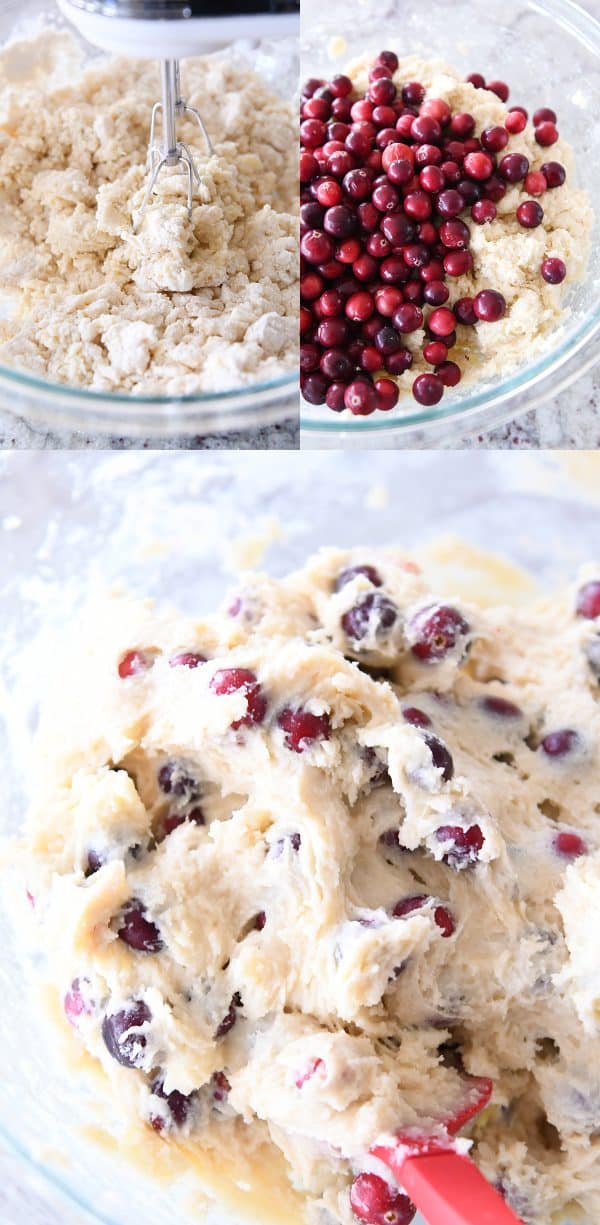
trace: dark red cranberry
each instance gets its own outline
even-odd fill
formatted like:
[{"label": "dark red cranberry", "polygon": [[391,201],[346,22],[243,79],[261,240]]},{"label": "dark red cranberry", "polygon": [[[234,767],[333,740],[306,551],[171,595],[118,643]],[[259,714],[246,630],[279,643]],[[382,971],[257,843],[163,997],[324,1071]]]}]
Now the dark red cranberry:
[{"label": "dark red cranberry", "polygon": [[425,93],[424,87],[420,82],[406,82],[402,87],[402,99],[406,106],[420,106],[424,99]]},{"label": "dark red cranberry", "polygon": [[535,138],[537,143],[543,147],[548,147],[557,142],[559,135],[556,125],[553,122],[547,121],[540,124],[535,130]]},{"label": "dark red cranberry", "polygon": [[366,200],[370,196],[372,188],[371,178],[367,170],[363,168],[350,170],[343,180],[343,187],[348,196],[353,200],[362,201]]},{"label": "dark red cranberry", "polygon": [[157,779],[160,789],[167,795],[190,798],[197,796],[198,792],[198,780],[186,772],[186,768],[176,760],[169,760],[161,766],[157,774]]},{"label": "dark red cranberry", "polygon": [[507,189],[506,184],[498,175],[494,174],[489,180],[483,184],[483,196],[488,199],[497,204],[506,195]]},{"label": "dark red cranberry", "polygon": [[354,369],[353,363],[343,350],[328,350],[324,352],[321,358],[320,367],[323,374],[329,379],[346,383],[351,379]]},{"label": "dark red cranberry", "polygon": [[232,729],[237,729],[242,726],[250,726],[260,724],[264,719],[267,708],[267,703],[255,674],[249,670],[235,667],[218,670],[213,676],[210,682],[210,689],[217,695],[228,695],[242,690],[246,699],[246,714],[241,718],[233,721],[231,725]]},{"label": "dark red cranberry", "polygon": [[333,252],[333,245],[330,237],[321,230],[310,230],[301,238],[301,253],[308,262],[312,264],[320,265],[325,263],[332,258]]},{"label": "dark red cranberry", "polygon": [[471,180],[465,179],[459,179],[457,185],[457,189],[463,200],[465,206],[472,205],[481,199],[482,189],[478,184]]},{"label": "dark red cranberry", "polygon": [[346,384],[340,383],[332,383],[328,388],[326,394],[326,402],[328,407],[333,411],[337,412],[341,412],[345,409],[344,397]]},{"label": "dark red cranberry", "polygon": [[447,782],[451,780],[454,774],[454,766],[452,757],[446,746],[438,737],[429,734],[424,737],[427,746],[431,753],[432,761],[435,768],[441,771],[443,781]]},{"label": "dark red cranberry", "polygon": [[413,395],[417,402],[424,406],[432,406],[438,403],[442,398],[444,389],[442,381],[435,375],[426,373],[418,376],[413,383]]},{"label": "dark red cranberry", "polygon": [[516,213],[517,219],[520,225],[525,228],[535,228],[541,224],[544,216],[544,211],[541,205],[536,201],[532,200],[528,200],[521,203],[518,207]]},{"label": "dark red cranberry", "polygon": [[231,1088],[230,1082],[224,1072],[219,1071],[214,1073],[211,1080],[212,1096],[214,1101],[220,1103],[226,1100]]},{"label": "dark red cranberry", "polygon": [[383,583],[379,573],[374,566],[367,564],[361,564],[346,568],[338,574],[335,581],[334,588],[336,592],[340,590],[347,584],[352,581],[358,576],[364,577],[375,587],[381,587]]},{"label": "dark red cranberry", "polygon": [[388,379],[382,378],[375,381],[375,387],[377,394],[377,407],[379,411],[391,411],[397,403],[399,398],[399,390],[396,384]]},{"label": "dark red cranberry", "polygon": [[139,1067],[143,1061],[146,1044],[146,1036],[138,1030],[151,1021],[151,1013],[145,1002],[136,1000],[127,1008],[105,1016],[102,1025],[102,1037],[108,1051],[114,1060],[123,1066],[130,1068]]},{"label": "dark red cranberry", "polygon": [[586,619],[592,620],[600,616],[600,580],[591,580],[582,586],[579,590],[577,594],[575,607],[577,615]]},{"label": "dark red cranberry", "polygon": [[402,334],[413,332],[423,326],[423,314],[420,308],[412,302],[401,304],[394,313],[393,318],[394,327]]},{"label": "dark red cranberry", "polygon": [[460,192],[452,188],[443,191],[437,196],[436,203],[436,208],[440,215],[446,219],[451,219],[457,216],[465,208],[465,202],[463,197]]},{"label": "dark red cranberry", "polygon": [[545,108],[540,108],[533,113],[533,123],[534,127],[538,127],[542,123],[548,121],[556,124],[557,120],[557,115],[552,109],[544,107]]},{"label": "dark red cranberry", "polygon": [[481,135],[481,143],[484,149],[496,153],[502,151],[508,143],[509,137],[508,133],[504,127],[500,126],[492,126],[484,130]]},{"label": "dark red cranberry", "polygon": [[529,170],[529,161],[524,155],[513,153],[505,156],[500,162],[498,169],[498,175],[509,183],[515,183],[524,179]]},{"label": "dark red cranberry", "polygon": [[316,715],[302,708],[296,709],[286,708],[279,713],[277,720],[279,726],[285,732],[284,741],[287,748],[301,754],[315,742],[329,739],[331,732],[330,720],[327,714]]},{"label": "dark red cranberry", "polygon": [[385,50],[379,53],[375,62],[384,66],[389,69],[392,73],[396,72],[399,66],[399,60],[397,55],[392,51]]},{"label": "dark red cranberry", "polygon": [[406,1196],[377,1175],[370,1173],[362,1173],[353,1182],[350,1191],[350,1204],[355,1217],[366,1225],[410,1225],[416,1213],[416,1208]]},{"label": "dark red cranberry", "polygon": [[436,366],[435,373],[442,381],[445,387],[456,387],[461,380],[462,374],[459,366],[455,362],[447,361]]},{"label": "dark red cranberry", "polygon": [[331,348],[339,347],[343,345],[347,342],[349,334],[348,325],[345,319],[339,318],[329,318],[322,321],[319,325],[317,331],[317,339],[320,345],[326,349]]},{"label": "dark red cranberry", "polygon": [[[387,325],[379,329],[375,337],[375,344],[378,351],[384,355],[393,353],[402,347],[400,336],[396,328],[389,325]],[[406,310],[406,307],[400,307],[399,311]]]},{"label": "dark red cranberry", "polygon": [[517,705],[510,701],[499,696],[487,695],[481,699],[481,706],[483,710],[492,715],[505,719],[521,718],[523,713]]},{"label": "dark red cranberry", "polygon": [[356,216],[350,208],[342,204],[338,204],[327,209],[322,224],[327,233],[338,239],[344,239],[350,237],[355,231],[357,227],[357,221]]},{"label": "dark red cranberry", "polygon": [[385,360],[385,367],[387,372],[395,376],[400,376],[411,367],[413,360],[413,354],[407,349],[401,349],[396,353],[389,355]]},{"label": "dark red cranberry", "polygon": [[553,847],[558,854],[569,859],[575,859],[587,853],[587,845],[580,835],[574,832],[562,831],[555,836],[553,843]]},{"label": "dark red cranberry", "polygon": [[479,73],[473,73],[466,77],[466,82],[470,83],[477,89],[485,88],[485,78]]},{"label": "dark red cranberry", "polygon": [[[186,1095],[177,1090],[173,1090],[169,1094],[165,1093],[163,1079],[158,1077],[151,1083],[150,1090],[153,1095],[166,1102],[171,1121],[176,1127],[183,1127],[187,1121],[194,1095]],[[150,1123],[154,1130],[160,1132],[164,1129],[165,1121],[161,1115],[150,1115]]]},{"label": "dark red cranberry", "polygon": [[[430,900],[429,896],[423,894],[405,898],[396,904],[392,912],[395,917],[402,917],[419,909]],[[434,918],[437,926],[441,929],[443,938],[447,938],[455,932],[455,925],[453,917],[448,909],[441,905],[437,905],[434,911]]]},{"label": "dark red cranberry", "polygon": [[549,733],[542,739],[540,747],[545,752],[547,756],[554,758],[559,758],[564,756],[579,749],[581,744],[580,738],[577,732],[571,729],[562,729]]},{"label": "dark red cranberry", "polygon": [[431,726],[431,720],[427,714],[419,708],[415,707],[409,707],[402,710],[403,717],[410,725],[422,728],[426,728]]},{"label": "dark red cranberry", "polygon": [[506,311],[506,302],[502,294],[494,290],[483,290],[478,293],[473,301],[473,310],[479,321],[495,322],[501,319],[504,315]]},{"label": "dark red cranberry", "polygon": [[148,953],[155,953],[160,951],[164,946],[159,930],[156,924],[148,918],[145,907],[139,899],[132,898],[123,908],[120,925],[118,929],[118,937],[131,948]]},{"label": "dark red cranberry", "polygon": [[545,281],[550,284],[560,284],[565,280],[567,273],[567,269],[565,263],[560,259],[556,257],[545,258],[541,265],[541,274]]},{"label": "dark red cranberry", "polygon": [[509,96],[509,86],[504,82],[499,80],[495,80],[487,83],[487,89],[492,92],[493,92],[499,97],[502,102],[506,103]]},{"label": "dark red cranberry", "polygon": [[560,163],[554,162],[548,162],[541,167],[541,171],[546,181],[548,188],[553,189],[563,185],[566,179],[566,173],[565,169]]},{"label": "dark red cranberry", "polygon": [[448,287],[440,280],[427,282],[423,291],[425,302],[430,305],[437,307],[442,305],[448,300],[449,294]]},{"label": "dark red cranberry", "polygon": [[457,219],[444,222],[441,226],[439,231],[439,235],[444,247],[451,249],[463,249],[467,248],[470,242],[470,232],[465,223]]},{"label": "dark red cranberry", "polygon": [[482,225],[492,221],[497,217],[497,212],[495,204],[491,200],[485,199],[474,203],[471,209],[471,217],[476,223]]},{"label": "dark red cranberry", "polygon": [[465,326],[474,326],[477,322],[477,316],[474,310],[474,300],[470,298],[466,297],[458,300],[454,305],[454,312],[459,323]]},{"label": "dark red cranberry", "polygon": [[118,665],[118,674],[121,679],[125,679],[148,671],[153,666],[154,660],[154,655],[149,652],[141,650],[131,650],[124,654],[121,658]]},{"label": "dark red cranberry", "polygon": [[436,832],[436,839],[446,847],[442,860],[451,867],[458,869],[470,866],[477,862],[484,842],[482,831],[477,824],[466,829],[456,826],[443,826],[438,828]]},{"label": "dark red cranberry", "polygon": [[103,865],[105,861],[102,855],[93,849],[89,849],[87,857],[87,865],[85,875],[88,877],[96,873]]},{"label": "dark red cranberry", "polygon": [[418,143],[437,144],[441,139],[442,132],[441,127],[437,120],[428,115],[421,113],[422,114],[413,119],[411,126],[410,133],[413,139]]},{"label": "dark red cranberry", "polygon": [[207,662],[206,656],[196,652],[187,651],[183,652],[179,652],[170,657],[169,664],[172,667],[186,667],[189,669],[195,669],[199,664]]},{"label": "dark red cranberry", "polygon": [[455,607],[444,605],[428,605],[417,611],[410,620],[407,627],[408,637],[412,640],[411,651],[415,657],[424,662],[436,662],[443,658],[460,643],[463,647],[471,628],[460,612]]},{"label": "dark red cranberry", "polygon": [[237,991],[232,998],[228,1011],[218,1026],[214,1035],[214,1039],[217,1040],[229,1033],[236,1023],[237,1019],[237,1010],[243,1007],[242,1000],[240,995]]},{"label": "dark red cranberry", "polygon": [[385,596],[379,593],[372,593],[367,595],[345,613],[341,620],[342,627],[349,640],[355,643],[360,643],[369,638],[383,638],[396,622],[398,617],[398,610],[395,604]]},{"label": "dark red cranberry", "polygon": [[413,165],[406,159],[398,159],[391,163],[387,170],[387,175],[391,183],[397,186],[404,186],[410,182],[413,176]]},{"label": "dark red cranberry", "polygon": [[345,407],[354,415],[365,416],[374,412],[377,406],[377,394],[372,381],[367,381],[366,375],[356,379],[346,387],[344,398]]}]

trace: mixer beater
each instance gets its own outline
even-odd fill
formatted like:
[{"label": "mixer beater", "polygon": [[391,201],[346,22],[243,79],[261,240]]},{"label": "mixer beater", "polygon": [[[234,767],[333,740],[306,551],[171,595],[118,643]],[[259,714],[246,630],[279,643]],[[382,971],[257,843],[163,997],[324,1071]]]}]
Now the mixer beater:
[{"label": "mixer beater", "polygon": [[[199,111],[182,98],[180,76],[180,59],[217,49],[237,39],[277,38],[297,32],[300,0],[240,0],[236,2],[209,0],[58,0],[61,9],[88,41],[107,51],[142,58],[159,58],[161,62],[162,100],[154,105],[151,118],[148,157],[148,180],[142,204],[133,224],[134,233],[138,232],[162,170],[169,169],[187,175],[187,209],[190,222],[192,217],[194,190],[201,186],[201,178],[190,147],[176,136],[178,120],[190,115],[198,124],[209,155],[214,152],[209,134]],[[160,116],[161,140],[157,136]]]}]

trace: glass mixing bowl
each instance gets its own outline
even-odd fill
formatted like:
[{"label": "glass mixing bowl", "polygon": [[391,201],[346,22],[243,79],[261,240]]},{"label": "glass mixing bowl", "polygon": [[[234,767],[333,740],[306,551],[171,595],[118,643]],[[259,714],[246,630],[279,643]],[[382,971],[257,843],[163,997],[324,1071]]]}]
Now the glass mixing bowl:
[{"label": "glass mixing bowl", "polygon": [[[576,152],[579,184],[587,189],[594,207],[600,198],[600,164],[596,155],[600,142],[600,23],[570,0],[486,0],[485,5],[474,0],[390,0],[360,0],[353,8],[351,26],[347,19],[347,6],[340,0],[322,8],[318,0],[303,0],[301,76],[328,77],[357,55],[389,47],[400,53],[443,58],[462,72],[481,71],[487,79],[505,79],[511,87],[511,102],[523,104],[530,112],[542,105],[558,105],[560,131]],[[409,393],[392,412],[343,420],[325,406],[302,405],[303,446],[434,446],[502,424],[560,393],[600,358],[600,210],[597,206],[590,261],[585,280],[571,288],[567,303],[570,313],[551,347],[498,382],[448,390],[439,406],[421,409]]]},{"label": "glass mixing bowl", "polygon": [[[265,565],[279,576],[298,566],[319,545],[395,544],[416,554],[441,533],[454,532],[476,550],[492,548],[533,573],[544,589],[551,590],[597,553],[600,457],[492,453],[380,453],[375,470],[372,457],[356,455],[350,468],[344,455],[281,453],[275,466],[267,454],[20,453],[1,455],[0,571],[2,575],[0,657],[0,755],[3,784],[0,833],[13,834],[20,828],[30,788],[30,743],[54,643],[93,592],[116,584],[197,615],[216,607],[231,582],[232,543],[244,537],[260,567],[260,543],[270,543]],[[184,1190],[155,1183],[124,1159],[90,1143],[80,1129],[93,1119],[95,1104],[80,1075],[65,1076],[54,1045],[26,988],[26,969],[14,938],[14,913],[2,878],[0,917],[0,1220],[34,1225],[173,1225],[199,1225],[201,1217],[186,1205]],[[476,581],[496,588],[503,574],[483,570]],[[235,1225],[232,1215],[213,1210],[211,1225]],[[464,588],[467,567],[459,561],[456,585]]]},{"label": "glass mixing bowl", "polygon": [[[32,375],[0,365],[0,407],[12,411],[32,425],[53,430],[81,429],[89,432],[125,434],[129,437],[202,434],[248,428],[281,420],[297,414],[297,374],[294,370],[269,381],[184,397],[111,394],[56,384]],[[276,93],[289,99],[296,94],[298,82],[298,47],[296,38],[254,44],[239,41],[226,54],[238,56],[263,77]],[[52,0],[4,0],[0,7],[0,47],[16,38],[27,37],[40,18],[53,29],[69,29],[83,48],[87,59],[97,59],[100,53],[84,41],[62,17]]]}]

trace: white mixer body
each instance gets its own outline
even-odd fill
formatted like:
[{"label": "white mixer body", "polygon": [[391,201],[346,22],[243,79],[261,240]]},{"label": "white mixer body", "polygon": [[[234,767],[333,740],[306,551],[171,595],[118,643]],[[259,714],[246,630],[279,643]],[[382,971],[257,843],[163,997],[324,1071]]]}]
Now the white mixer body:
[{"label": "white mixer body", "polygon": [[297,13],[243,13],[238,15],[191,17],[169,20],[163,20],[107,15],[82,8],[65,0],[58,0],[59,7],[63,13],[89,43],[111,53],[139,58],[180,59],[213,51],[238,40],[257,40],[278,38],[298,34],[299,18]]}]

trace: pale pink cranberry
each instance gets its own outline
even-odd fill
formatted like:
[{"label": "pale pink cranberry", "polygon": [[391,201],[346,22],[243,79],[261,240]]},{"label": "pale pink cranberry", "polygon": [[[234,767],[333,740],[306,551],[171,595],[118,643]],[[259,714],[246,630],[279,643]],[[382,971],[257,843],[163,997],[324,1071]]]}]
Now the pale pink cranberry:
[{"label": "pale pink cranberry", "polygon": [[557,854],[569,859],[575,859],[587,853],[587,846],[584,840],[576,832],[562,831],[556,835],[553,842],[553,846]]},{"label": "pale pink cranberry", "polygon": [[553,285],[562,283],[565,279],[567,274],[567,269],[565,263],[557,257],[545,258],[541,265],[541,273],[544,280],[548,283]]},{"label": "pale pink cranberry", "polygon": [[480,852],[484,843],[484,837],[478,824],[466,829],[456,826],[442,826],[437,829],[436,834],[437,840],[444,845],[445,851],[443,861],[455,869],[460,869],[474,865],[478,861]]},{"label": "pale pink cranberry", "polygon": [[144,1001],[136,1000],[128,1007],[113,1014],[106,1015],[102,1024],[102,1035],[106,1048],[114,1060],[126,1068],[140,1067],[143,1061],[146,1044],[146,1035],[138,1031],[151,1020],[150,1010]]},{"label": "pale pink cranberry", "polygon": [[416,1208],[407,1197],[375,1174],[361,1173],[353,1182],[350,1191],[350,1204],[355,1217],[366,1225],[410,1225],[416,1213]]},{"label": "pale pink cranberry", "polygon": [[295,1076],[295,1084],[298,1089],[302,1088],[304,1084],[311,1080],[319,1070],[320,1068],[324,1068],[323,1059],[315,1057],[311,1059],[304,1069]]},{"label": "pale pink cranberry", "polygon": [[592,620],[600,616],[600,580],[594,580],[586,583],[578,590],[576,601],[576,612],[578,616]]},{"label": "pale pink cranberry", "polygon": [[198,665],[207,661],[205,656],[196,652],[180,652],[170,657],[169,664],[172,668],[182,666],[191,669],[195,669]]},{"label": "pale pink cranberry", "polygon": [[91,1014],[92,1010],[91,1004],[86,999],[82,993],[81,986],[81,980],[77,977],[72,983],[67,993],[64,998],[63,1005],[65,1014],[71,1025],[76,1028],[80,1017],[87,1014]]},{"label": "pale pink cranberry", "polygon": [[156,924],[148,918],[145,907],[139,899],[133,898],[124,906],[121,916],[122,920],[118,930],[118,937],[130,947],[138,951],[149,953],[157,953],[164,947],[160,932]]},{"label": "pale pink cranberry", "polygon": [[243,726],[257,725],[263,722],[267,708],[267,702],[255,675],[252,671],[242,668],[237,667],[218,670],[210,680],[210,688],[216,695],[227,695],[240,691],[244,693],[246,700],[247,713],[241,718],[232,722],[231,728],[235,730]]},{"label": "pale pink cranberry", "polygon": [[232,998],[228,1011],[216,1029],[214,1037],[216,1041],[228,1034],[237,1022],[237,1011],[243,1007],[241,995],[237,991]]},{"label": "pale pink cranberry", "polygon": [[577,732],[571,729],[562,729],[549,733],[542,739],[540,746],[547,756],[554,758],[561,758],[575,751],[581,747],[581,741]]},{"label": "pale pink cranberry", "polygon": [[347,584],[351,582],[358,576],[364,577],[375,587],[381,587],[383,583],[381,576],[374,566],[367,564],[361,564],[346,568],[339,573],[335,580],[334,589],[336,592],[340,590]]},{"label": "pale pink cranberry", "polygon": [[300,754],[319,741],[329,740],[331,733],[330,719],[327,714],[316,715],[302,708],[296,709],[286,708],[278,714],[277,723],[284,732],[284,742],[287,748]]},{"label": "pale pink cranberry", "polygon": [[459,644],[464,648],[470,627],[460,612],[452,606],[436,605],[428,605],[416,612],[409,621],[407,630],[411,644],[411,652],[417,658],[425,663],[437,662],[442,659]]},{"label": "pale pink cranberry", "polygon": [[154,661],[154,656],[149,652],[137,649],[129,651],[122,656],[118,665],[118,674],[121,679],[124,679],[147,672],[153,665]]},{"label": "pale pink cranberry", "polygon": [[[405,898],[395,905],[392,912],[395,917],[402,917],[420,908],[430,900],[428,895],[423,894]],[[442,932],[442,937],[447,938],[455,932],[455,923],[452,915],[446,907],[439,905],[434,908],[434,919],[436,924]]]}]

